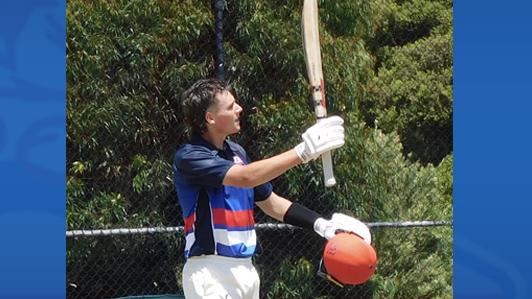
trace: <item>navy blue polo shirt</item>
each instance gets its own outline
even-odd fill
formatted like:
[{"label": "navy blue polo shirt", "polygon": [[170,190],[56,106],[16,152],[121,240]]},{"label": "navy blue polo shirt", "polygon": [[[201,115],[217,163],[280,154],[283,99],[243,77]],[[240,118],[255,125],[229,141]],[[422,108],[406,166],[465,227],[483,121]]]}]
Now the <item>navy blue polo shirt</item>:
[{"label": "navy blue polo shirt", "polygon": [[213,254],[238,258],[249,257],[254,254],[257,243],[253,216],[254,202],[267,199],[272,194],[272,186],[269,182],[253,188],[246,188],[223,185],[223,180],[229,168],[236,164],[247,165],[250,160],[244,149],[239,145],[228,140],[224,141],[224,150],[218,149],[198,135],[193,135],[189,142],[180,147],[175,154],[173,166],[174,174],[174,183],[176,188],[178,201],[182,209],[182,215],[184,219],[186,244],[185,249],[185,257]]}]

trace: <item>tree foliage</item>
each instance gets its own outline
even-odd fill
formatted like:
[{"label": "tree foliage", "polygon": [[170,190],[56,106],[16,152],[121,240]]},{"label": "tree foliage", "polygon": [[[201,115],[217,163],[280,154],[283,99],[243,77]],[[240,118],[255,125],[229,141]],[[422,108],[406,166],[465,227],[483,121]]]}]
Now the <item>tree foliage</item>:
[{"label": "tree foliage", "polygon": [[[274,181],[276,192],[321,212],[326,216],[338,210],[355,215],[363,221],[450,219],[452,213],[452,0],[339,0],[320,2],[321,43],[329,113],[343,115],[346,122],[346,145],[334,153],[334,166],[340,184],[324,191],[320,163],[312,162],[291,170]],[[199,78],[214,76],[214,17],[210,1],[104,0],[89,1],[71,0],[67,8],[67,228],[71,229],[177,225],[182,224],[173,188],[171,163],[175,149],[187,138],[178,99],[182,91]],[[315,122],[309,106],[306,76],[300,32],[300,1],[268,1],[226,0],[224,35],[226,77],[245,110],[242,133],[233,137],[246,148],[253,159],[268,157],[289,149],[298,143],[303,129]],[[452,236],[448,228],[407,231],[375,230],[375,244],[381,261],[374,280],[366,289],[373,298],[446,298],[452,295]],[[270,298],[299,298],[320,292],[309,279],[315,260],[291,249],[285,261],[268,270],[279,272],[279,279],[270,284]],[[86,244],[69,253],[69,258],[82,255],[80,251],[94,245]],[[276,236],[265,236],[273,242]]]},{"label": "tree foliage", "polygon": [[[378,125],[386,132],[397,131],[400,135],[406,154],[411,153],[412,159],[435,164],[452,151],[452,85],[453,81],[452,72],[452,1],[436,1],[415,0],[411,1],[390,2],[382,18],[382,23],[370,42],[377,59],[375,75],[369,83],[367,96],[362,102],[365,119],[368,123]],[[447,136],[447,138],[435,138],[438,136]]]}]

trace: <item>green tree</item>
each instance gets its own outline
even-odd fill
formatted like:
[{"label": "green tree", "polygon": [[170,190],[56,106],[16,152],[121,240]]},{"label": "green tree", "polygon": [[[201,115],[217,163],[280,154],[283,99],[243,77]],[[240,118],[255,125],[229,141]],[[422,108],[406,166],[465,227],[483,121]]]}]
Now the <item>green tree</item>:
[{"label": "green tree", "polygon": [[[452,1],[341,0],[320,2],[321,42],[329,113],[342,115],[346,121],[347,144],[333,154],[339,184],[334,188],[323,189],[320,161],[311,162],[294,169],[274,181],[275,191],[329,216],[336,211],[354,214],[364,221],[452,219]],[[214,75],[213,49],[214,29],[211,1],[105,0],[90,1],[72,0],[67,5],[67,228],[76,229],[176,225],[182,224],[173,186],[171,165],[174,152],[186,137],[179,101],[180,93],[197,79]],[[226,2],[224,38],[226,76],[247,113],[243,117],[244,132],[233,137],[245,147],[253,159],[268,157],[298,144],[303,129],[316,122],[309,106],[306,74],[301,43],[299,2],[235,0]],[[278,232],[263,233],[262,244],[275,244],[282,254],[267,255],[275,260],[258,257],[260,267],[272,280],[263,279],[263,284],[272,298],[314,295],[324,298],[345,298],[355,293],[372,298],[447,298],[452,296],[452,233],[449,228],[404,230],[373,230],[380,263],[373,281],[361,287],[338,290],[313,276],[323,240],[311,232],[281,237]],[[138,245],[108,241],[80,242],[68,248],[68,267],[83,263],[95,263],[102,252],[147,257],[154,254],[156,242],[144,240]],[[297,240],[304,241],[305,246],[285,246]],[[259,212],[256,220],[272,222]],[[101,273],[113,273],[110,264]],[[104,289],[108,281],[102,280],[98,288]],[[122,251],[130,246],[139,251]],[[176,240],[163,240],[165,245]]]},{"label": "green tree", "polygon": [[377,59],[375,76],[368,85],[368,96],[362,100],[364,119],[370,124],[375,124],[386,132],[397,131],[404,146],[404,154],[411,154],[411,159],[427,163],[438,164],[442,158],[452,152],[452,61],[452,1],[438,1],[413,0],[409,1],[390,1],[384,11],[380,26],[370,42]]}]

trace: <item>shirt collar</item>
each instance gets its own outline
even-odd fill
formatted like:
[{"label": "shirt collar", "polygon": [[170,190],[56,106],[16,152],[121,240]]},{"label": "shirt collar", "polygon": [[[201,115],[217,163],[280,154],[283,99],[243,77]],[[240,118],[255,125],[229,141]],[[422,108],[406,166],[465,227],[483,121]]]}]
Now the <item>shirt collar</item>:
[{"label": "shirt collar", "polygon": [[212,144],[203,138],[201,135],[197,134],[192,134],[191,138],[190,139],[190,143],[192,144],[204,146],[211,150],[216,151],[225,151],[228,147],[227,141],[225,139],[224,142],[224,150],[221,150],[217,148]]}]

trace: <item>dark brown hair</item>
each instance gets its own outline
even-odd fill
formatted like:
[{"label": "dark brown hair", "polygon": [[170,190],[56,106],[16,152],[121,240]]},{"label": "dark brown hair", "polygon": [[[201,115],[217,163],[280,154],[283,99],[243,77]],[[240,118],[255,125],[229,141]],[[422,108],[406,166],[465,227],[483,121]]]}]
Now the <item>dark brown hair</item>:
[{"label": "dark brown hair", "polygon": [[196,82],[182,94],[181,101],[182,109],[188,126],[192,129],[192,133],[201,134],[206,128],[206,123],[205,114],[207,110],[216,100],[216,94],[228,90],[228,86],[223,81],[216,79],[211,78],[207,79],[201,79]]}]

